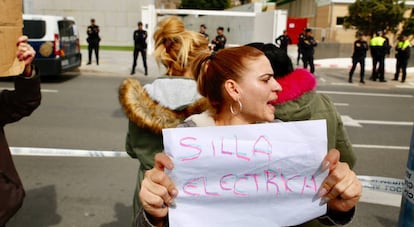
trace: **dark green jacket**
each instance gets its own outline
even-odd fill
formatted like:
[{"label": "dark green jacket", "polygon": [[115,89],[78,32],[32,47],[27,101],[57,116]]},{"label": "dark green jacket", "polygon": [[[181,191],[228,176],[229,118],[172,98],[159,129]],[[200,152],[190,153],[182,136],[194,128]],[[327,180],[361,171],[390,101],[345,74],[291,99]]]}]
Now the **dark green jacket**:
[{"label": "dark green jacket", "polygon": [[325,119],[327,123],[328,150],[334,148],[340,151],[341,156],[340,161],[348,163],[351,169],[354,167],[356,161],[356,157],[353,151],[352,146],[345,129],[340,115],[331,100],[326,96],[315,92],[316,81],[315,77],[305,69],[296,69],[294,72],[282,78],[277,80],[281,85],[283,90],[278,93],[278,98],[275,104],[276,109],[275,114],[275,118],[279,119],[285,122],[290,121],[312,120]]}]

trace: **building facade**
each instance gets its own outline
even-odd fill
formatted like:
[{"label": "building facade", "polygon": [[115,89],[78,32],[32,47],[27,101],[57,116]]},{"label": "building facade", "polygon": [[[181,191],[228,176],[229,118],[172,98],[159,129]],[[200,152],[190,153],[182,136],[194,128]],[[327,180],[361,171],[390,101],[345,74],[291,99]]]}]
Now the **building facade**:
[{"label": "building facade", "polygon": [[[312,0],[314,1],[306,0],[297,0],[293,1],[286,1],[287,3],[276,7],[279,9],[284,9],[288,10],[289,17],[303,18],[307,18],[308,22],[308,27],[312,28],[314,31],[315,38],[322,41],[337,43],[352,43],[355,39],[356,30],[352,29],[344,29],[343,26],[344,17],[348,15],[348,6],[356,1],[354,0]],[[414,6],[414,1],[405,1],[405,4],[408,9],[405,14],[405,17],[409,17]],[[391,38],[393,39],[392,35],[390,34]]]}]

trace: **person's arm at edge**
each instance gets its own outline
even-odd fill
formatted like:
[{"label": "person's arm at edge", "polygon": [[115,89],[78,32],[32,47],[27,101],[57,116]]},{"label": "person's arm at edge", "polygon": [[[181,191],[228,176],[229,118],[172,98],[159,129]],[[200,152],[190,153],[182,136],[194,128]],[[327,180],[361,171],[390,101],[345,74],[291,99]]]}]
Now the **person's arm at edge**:
[{"label": "person's arm at edge", "polygon": [[17,42],[18,50],[16,54],[17,58],[21,61],[24,61],[25,65],[24,71],[16,78],[15,83],[15,111],[20,113],[22,117],[30,115],[40,104],[41,100],[40,82],[40,78],[38,74],[38,70],[32,63],[36,53],[32,47],[28,43],[28,36],[21,36]]},{"label": "person's arm at edge", "polygon": [[5,124],[17,121],[26,116],[30,115],[40,104],[41,99],[40,86],[40,79],[35,68],[31,63],[35,56],[35,52],[31,46],[27,42],[27,36],[22,36],[17,41],[18,50],[15,54],[20,61],[24,61],[25,65],[24,72],[15,78],[15,88],[13,91],[5,90],[0,93],[0,106],[2,110],[2,113],[0,117],[0,123]]}]

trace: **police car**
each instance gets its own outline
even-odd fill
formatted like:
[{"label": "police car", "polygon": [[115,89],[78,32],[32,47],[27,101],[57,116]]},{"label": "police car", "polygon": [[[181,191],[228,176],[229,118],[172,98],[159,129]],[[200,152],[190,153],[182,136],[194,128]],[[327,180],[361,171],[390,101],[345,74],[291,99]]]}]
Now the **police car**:
[{"label": "police car", "polygon": [[33,64],[37,66],[40,72],[40,75],[58,75],[66,71],[77,69],[81,64],[81,54],[80,49],[79,36],[74,17],[69,17],[45,15],[35,15],[23,14],[23,34],[29,37],[29,42],[36,51],[36,55]]}]

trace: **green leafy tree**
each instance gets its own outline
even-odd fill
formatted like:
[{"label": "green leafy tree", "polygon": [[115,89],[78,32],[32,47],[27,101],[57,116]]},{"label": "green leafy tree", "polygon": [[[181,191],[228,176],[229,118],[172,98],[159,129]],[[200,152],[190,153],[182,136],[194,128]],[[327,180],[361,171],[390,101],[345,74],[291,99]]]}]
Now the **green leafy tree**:
[{"label": "green leafy tree", "polygon": [[356,28],[357,30],[365,33],[371,35],[380,30],[385,30],[390,31],[394,33],[396,32],[400,23],[404,21],[403,15],[406,9],[405,6],[405,1],[395,0],[356,0],[354,4],[349,5],[348,10],[349,16],[344,17],[344,28]]},{"label": "green leafy tree", "polygon": [[182,0],[181,3],[180,8],[183,9],[192,9],[211,10],[223,10],[228,8],[231,7],[231,1],[229,0]]},{"label": "green leafy tree", "polygon": [[412,11],[410,18],[405,19],[402,31],[402,35],[403,34],[408,36],[414,34],[414,11]]}]

